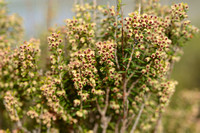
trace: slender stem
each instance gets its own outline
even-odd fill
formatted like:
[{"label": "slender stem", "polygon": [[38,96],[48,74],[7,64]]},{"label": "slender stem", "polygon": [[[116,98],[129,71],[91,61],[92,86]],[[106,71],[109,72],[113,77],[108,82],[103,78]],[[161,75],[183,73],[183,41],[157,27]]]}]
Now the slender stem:
[{"label": "slender stem", "polygon": [[97,122],[96,121],[93,129],[93,133],[97,133],[98,132],[98,128],[99,126]]},{"label": "slender stem", "polygon": [[110,89],[111,88],[107,87],[106,94],[106,99],[105,104],[106,104],[104,109],[104,113],[106,113],[109,103],[109,95]]},{"label": "slender stem", "polygon": [[158,133],[157,132],[159,128],[159,126],[163,126],[161,125],[162,119],[162,113],[160,111],[158,119],[156,123],[156,125],[154,129],[154,133]]},{"label": "slender stem", "polygon": [[48,127],[47,129],[47,133],[50,133],[50,129],[52,128]]},{"label": "slender stem", "polygon": [[[83,104],[82,91],[82,87],[81,90],[81,95],[80,93],[81,98],[80,109],[82,112]],[[81,76],[81,70],[79,68],[79,72]]]},{"label": "slender stem", "polygon": [[[24,128],[20,120],[18,120],[17,123],[17,127],[22,130],[22,131],[26,133],[31,133],[25,128]],[[15,113],[18,118],[19,118],[19,117],[16,110],[15,109]]]},{"label": "slender stem", "polygon": [[[115,19],[116,26],[115,33],[115,42],[117,45],[117,36],[118,24],[117,17],[119,13],[117,8],[116,10]],[[115,52],[115,59],[117,66],[118,70],[120,70],[120,68],[117,55],[117,47],[116,45]],[[116,1],[116,5],[119,5],[118,4],[118,0]],[[116,7],[117,7],[118,6],[116,6]]]},{"label": "slender stem", "polygon": [[[29,131],[24,127],[23,126],[21,121],[20,118],[17,122],[17,127],[21,130],[26,133],[30,133],[30,131]],[[14,111],[17,118],[19,118],[18,114],[16,109],[14,107]],[[4,105],[6,105],[5,101],[3,101]],[[11,96],[11,95],[10,94],[10,96]]]},{"label": "slender stem", "polygon": [[98,112],[102,115],[102,111],[98,102],[96,98],[96,103]]},{"label": "slender stem", "polygon": [[141,13],[141,3],[139,3],[139,8],[138,11],[140,15]]},{"label": "slender stem", "polygon": [[137,125],[138,125],[139,120],[143,111],[145,104],[144,102],[141,106],[140,110],[138,114],[134,124],[130,132],[130,133],[134,133],[135,130]]},{"label": "slender stem", "polygon": [[[40,121],[39,126],[38,133],[41,133],[42,124],[42,120],[40,119]],[[38,118],[41,118],[41,117],[43,114],[43,105],[41,108],[40,117]]]},{"label": "slender stem", "polygon": [[140,76],[136,81],[132,83],[127,93],[127,95],[129,95],[131,91],[138,82],[139,82],[140,78]]},{"label": "slender stem", "polygon": [[130,59],[129,57],[129,61],[127,65],[126,72],[127,72],[130,66],[130,64],[132,60],[133,54],[135,49],[134,48],[135,44],[134,44],[131,54]]},{"label": "slender stem", "polygon": [[140,118],[145,106],[145,102],[147,101],[151,94],[148,95],[144,97],[144,101],[141,106],[139,112],[133,125],[131,129],[130,133],[134,133],[135,130],[138,124]]},{"label": "slender stem", "polygon": [[[122,123],[122,127],[120,132],[123,133],[125,132],[125,126],[127,122],[127,117],[126,119],[127,115],[126,105],[127,107],[126,103],[127,99],[126,88],[125,80],[126,82],[126,76],[123,72],[122,78],[123,76],[123,116]],[[124,32],[123,17],[123,11],[122,4],[122,0],[118,0],[118,6],[119,4],[118,9],[119,10],[120,8],[121,12],[121,24],[122,26],[121,31],[122,29],[121,33],[122,31],[121,42],[122,58],[124,58]],[[124,71],[124,68],[122,68],[122,71]]]},{"label": "slender stem", "polygon": [[115,127],[115,133],[119,133],[119,127],[121,119],[120,115],[119,117]]},{"label": "slender stem", "polygon": [[131,114],[133,115],[130,117],[126,126],[128,129],[129,126],[132,122],[135,117],[135,114]]},{"label": "slender stem", "polygon": [[129,81],[133,76],[135,73],[131,73],[131,75],[128,75],[130,76],[126,79],[124,85],[125,83],[125,87],[126,87]]},{"label": "slender stem", "polygon": [[122,45],[121,43],[122,51],[122,57],[124,57],[124,31],[123,27],[124,29],[123,20],[123,13],[122,2],[120,6],[121,6],[121,19],[122,23],[121,21],[122,27],[122,39],[121,37]]},{"label": "slender stem", "polygon": [[96,101],[97,109],[101,115],[101,126],[103,130],[103,131],[101,132],[106,133],[107,128],[109,123],[110,122],[112,117],[110,116],[106,116],[106,113],[108,108],[109,102],[109,97],[110,89],[108,86],[106,89],[106,94],[105,105],[103,109],[102,110],[97,100],[96,98]]}]

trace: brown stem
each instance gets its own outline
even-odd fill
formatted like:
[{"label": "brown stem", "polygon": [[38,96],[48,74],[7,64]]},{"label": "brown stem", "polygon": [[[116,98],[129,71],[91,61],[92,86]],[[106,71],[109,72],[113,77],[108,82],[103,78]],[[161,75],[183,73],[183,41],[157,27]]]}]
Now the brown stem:
[{"label": "brown stem", "polygon": [[[42,125],[42,120],[40,119],[39,128],[38,129],[38,133],[41,133]],[[41,119],[41,117],[43,114],[43,105],[41,108],[39,119],[40,117]]]},{"label": "brown stem", "polygon": [[129,59],[129,61],[127,65],[126,72],[127,72],[130,66],[130,64],[132,60],[133,54],[135,49],[134,48],[135,44],[134,44],[131,55]]},{"label": "brown stem", "polygon": [[119,133],[119,127],[121,119],[120,115],[119,117],[115,127],[115,133]]},{"label": "brown stem", "polygon": [[135,117],[135,114],[131,114],[133,115],[128,119],[128,124],[127,122],[126,128],[130,127],[129,126],[132,122]]},{"label": "brown stem", "polygon": [[[25,128],[24,128],[20,120],[18,120],[17,123],[17,127],[23,131],[25,133],[31,133]],[[16,110],[15,109],[15,113],[18,118],[19,118]]]},{"label": "brown stem", "polygon": [[138,82],[139,82],[140,78],[140,76],[136,81],[132,83],[127,93],[127,95],[129,95],[131,91]]},{"label": "brown stem", "polygon": [[144,101],[141,106],[139,112],[133,125],[131,129],[130,133],[134,133],[135,130],[138,124],[140,118],[145,106],[145,102],[147,101],[151,94],[150,94],[146,96],[144,96]]},{"label": "brown stem", "polygon": [[[117,10],[118,0],[116,0],[116,11],[115,18],[116,26],[118,26],[117,16],[119,15],[118,8]],[[117,51],[117,47],[116,45],[115,54],[115,59],[118,70],[120,70],[120,67],[118,62]],[[115,32],[115,42],[117,45],[117,31],[118,27],[116,27]]]},{"label": "brown stem", "polygon": [[98,129],[99,126],[97,122],[96,121],[93,129],[93,133],[97,133]]},{"label": "brown stem", "polygon": [[127,86],[128,82],[132,77],[134,74],[133,72],[127,79],[124,79],[123,90],[124,95],[123,96],[123,104],[124,102],[123,107],[124,105],[123,110],[124,108],[123,113],[122,126],[120,132],[123,133],[126,131],[128,119],[127,117],[128,115],[128,97],[130,93],[131,90],[139,80],[140,79],[137,80],[133,83],[132,83],[131,87],[127,93]]},{"label": "brown stem", "polygon": [[122,27],[122,39],[121,37],[122,41],[122,45],[121,43],[122,49],[122,57],[124,57],[124,48],[123,43],[124,39],[124,35],[123,22],[123,13],[122,4],[120,5],[121,7],[121,19],[122,23],[121,21]]},{"label": "brown stem", "polygon": [[131,130],[130,133],[134,133],[135,130],[137,126],[142,113],[145,105],[145,104],[144,102],[141,106],[140,110],[134,123],[134,125],[133,125]]},{"label": "brown stem", "polygon": [[110,116],[106,116],[106,114],[109,104],[109,97],[110,89],[108,86],[106,89],[106,94],[105,105],[103,109],[102,110],[97,100],[96,98],[96,101],[97,109],[101,115],[101,126],[103,130],[103,131],[101,132],[106,133],[107,128],[110,121],[112,117]]},{"label": "brown stem", "polygon": [[154,129],[154,133],[158,133],[157,132],[159,128],[159,126],[163,126],[161,125],[162,119],[162,113],[160,111],[159,116],[159,117],[156,123],[156,125]]}]

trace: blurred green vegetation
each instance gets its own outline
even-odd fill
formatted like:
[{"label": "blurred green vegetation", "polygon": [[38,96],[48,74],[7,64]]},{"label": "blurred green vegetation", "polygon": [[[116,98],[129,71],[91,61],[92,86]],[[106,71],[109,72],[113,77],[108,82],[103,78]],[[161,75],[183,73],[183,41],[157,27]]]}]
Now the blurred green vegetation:
[{"label": "blurred green vegetation", "polygon": [[180,61],[181,62],[176,63],[174,68],[172,78],[173,78],[179,81],[179,85],[177,87],[177,91],[181,90],[179,89],[190,88],[200,88],[200,72],[199,68],[200,64],[200,34],[197,34],[193,39],[184,45],[186,45],[184,48],[184,53]]},{"label": "blurred green vegetation", "polygon": [[163,118],[163,131],[166,133],[199,133],[200,131],[200,77],[200,34],[199,32],[193,39],[184,45],[186,45],[184,48],[184,53],[180,61],[181,62],[176,63],[173,71],[172,78],[178,81],[179,83],[177,87],[176,86],[176,91],[172,98],[170,103]]}]

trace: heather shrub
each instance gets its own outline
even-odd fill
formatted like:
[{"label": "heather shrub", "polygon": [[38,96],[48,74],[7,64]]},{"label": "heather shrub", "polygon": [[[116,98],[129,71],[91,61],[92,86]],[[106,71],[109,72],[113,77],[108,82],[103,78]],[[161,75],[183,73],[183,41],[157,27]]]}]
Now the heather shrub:
[{"label": "heather shrub", "polygon": [[[127,15],[123,14],[122,0],[118,0],[116,7],[112,6],[105,6],[97,5],[95,0],[90,4],[81,2],[74,5],[74,10],[75,14],[74,18],[65,20],[66,25],[55,29],[48,38],[49,56],[49,63],[45,71],[38,67],[40,56],[39,40],[33,39],[20,45],[14,50],[3,50],[6,46],[4,42],[2,44],[0,58],[3,60],[0,65],[1,77],[0,82],[1,98],[5,106],[7,112],[14,124],[15,129],[19,132],[101,132],[118,132],[122,133],[129,132],[156,132],[164,111],[170,100],[174,92],[177,81],[171,79],[170,76],[174,63],[179,60],[185,42],[191,38],[198,29],[191,25],[187,15],[188,5],[184,3],[175,4],[171,6],[161,6],[157,0],[151,0],[138,2],[135,11]],[[16,39],[10,35],[6,34],[10,38]]]}]

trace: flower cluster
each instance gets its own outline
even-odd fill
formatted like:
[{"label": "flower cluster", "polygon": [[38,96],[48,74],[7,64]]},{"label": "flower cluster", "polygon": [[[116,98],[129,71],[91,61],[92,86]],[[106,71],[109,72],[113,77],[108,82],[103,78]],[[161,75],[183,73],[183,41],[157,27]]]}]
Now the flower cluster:
[{"label": "flower cluster", "polygon": [[95,24],[93,23],[87,23],[82,19],[67,19],[66,22],[66,37],[70,45],[72,50],[75,51],[78,49],[83,48],[87,48],[88,46],[92,46],[94,42],[94,36],[95,36],[94,32]]},{"label": "flower cluster", "polygon": [[95,52],[90,49],[86,49],[84,50],[79,50],[79,51],[72,54],[71,55],[71,60],[69,64],[68,63],[68,67],[70,71],[70,72],[73,76],[73,78],[74,84],[76,89],[81,89],[86,85],[91,85],[89,86],[94,87],[96,86],[95,77],[96,79],[97,70],[95,66],[96,62],[95,58]]},{"label": "flower cluster", "polygon": [[63,57],[62,58],[63,52],[62,47],[63,49],[63,43],[62,45],[63,40],[61,38],[59,33],[52,33],[52,34],[49,38],[48,36],[49,49],[51,52],[50,58],[52,66],[51,64],[51,66],[52,72],[56,74],[57,73],[61,72],[64,68]]},{"label": "flower cluster", "polygon": [[33,78],[34,76],[34,72],[33,72],[36,68],[37,70],[37,65],[35,63],[37,62],[37,58],[39,55],[39,40],[32,39],[28,42],[23,42],[25,43],[18,48],[20,49],[16,49],[14,55],[13,53],[14,63],[16,68],[20,68],[17,70],[21,71],[19,72],[22,77],[30,76],[28,77]]},{"label": "flower cluster", "polygon": [[46,110],[45,109],[42,115],[41,116],[42,121],[43,119],[43,124],[47,125],[48,129],[49,127],[50,129],[52,120],[55,121],[56,120],[56,116]]},{"label": "flower cluster", "polygon": [[15,96],[15,95],[12,91],[8,91],[5,93],[4,100],[4,104],[6,108],[7,112],[8,112],[11,119],[11,120],[15,121],[19,121],[18,111],[22,109],[21,108],[22,105],[19,101]]},{"label": "flower cluster", "polygon": [[56,114],[60,115],[64,120],[68,120],[67,119],[66,113],[67,114],[63,107],[60,103],[60,101],[59,97],[64,97],[65,95],[65,91],[60,89],[60,91],[57,87],[58,84],[60,84],[60,81],[50,76],[46,77],[44,81],[44,85],[41,86],[40,89],[41,90],[44,97],[46,98],[47,102],[46,104],[55,112],[56,112]]},{"label": "flower cluster", "polygon": [[[96,79],[97,81],[98,79],[98,72],[96,67],[94,66],[96,65],[95,52],[89,48],[87,49],[82,49],[77,52],[72,53],[70,62],[68,65],[68,69],[73,78],[72,79],[74,83],[74,86],[77,91],[78,96],[80,96],[80,100],[76,99],[73,101],[75,107],[80,105],[80,110],[77,111],[76,114],[79,117],[83,117],[83,115],[87,115],[87,111],[83,109],[83,102],[85,102],[89,99],[90,95],[89,91],[96,94],[95,89],[94,89],[97,85]],[[87,89],[86,87],[87,85]]]},{"label": "flower cluster", "polygon": [[116,72],[116,70],[114,66],[115,66],[115,63],[113,61],[115,58],[115,51],[117,44],[112,40],[109,41],[102,42],[98,42],[97,41],[96,46],[98,50],[98,54],[100,58],[100,62],[99,63],[103,66],[105,66],[100,69],[101,72],[106,72],[107,76],[102,80],[107,80],[108,77],[115,80],[114,84],[117,86],[119,85],[121,80],[122,80],[122,75]]},{"label": "flower cluster", "polygon": [[22,19],[16,14],[14,14],[8,15],[8,10],[6,5],[5,0],[1,0],[0,3],[0,8],[1,6],[0,12],[0,16],[1,20],[0,27],[1,31],[0,36],[0,48],[13,46],[17,44],[15,43],[19,43],[21,40],[23,36]]}]

